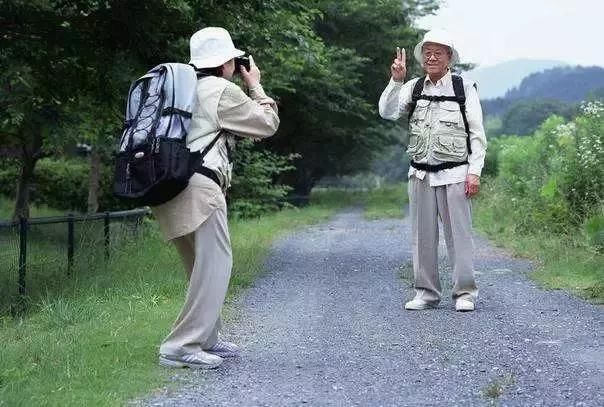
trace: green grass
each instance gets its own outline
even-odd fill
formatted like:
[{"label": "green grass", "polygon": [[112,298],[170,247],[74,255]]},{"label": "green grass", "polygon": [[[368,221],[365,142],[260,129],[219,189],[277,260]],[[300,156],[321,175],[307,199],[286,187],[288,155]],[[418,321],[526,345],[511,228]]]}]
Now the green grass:
[{"label": "green grass", "polygon": [[408,198],[406,184],[390,185],[375,189],[364,190],[358,189],[349,190],[345,189],[340,190],[336,189],[320,190],[313,192],[313,202],[325,204],[344,204],[347,206],[358,206],[364,208],[364,217],[369,220],[388,218],[402,218],[404,215],[404,207],[408,202]]},{"label": "green grass", "polygon": [[[43,205],[38,206],[30,206],[30,217],[35,217],[58,216],[65,214],[63,211],[56,210]],[[14,208],[14,202],[6,197],[0,196],[0,220],[9,221],[12,216]]]},{"label": "green grass", "polygon": [[[30,225],[28,229],[25,282],[29,303],[36,303],[46,296],[65,292],[72,289],[73,278],[77,287],[78,280],[94,274],[105,274],[103,220],[79,222],[74,223],[74,261],[72,273],[69,275],[67,256],[68,250],[67,223],[44,225]],[[3,271],[0,275],[0,315],[6,315],[19,301],[17,286],[18,279],[19,241],[18,228],[1,228],[0,233],[0,267]],[[136,228],[134,220],[126,222],[113,222],[110,226],[112,247],[117,247],[135,240],[142,228]]]},{"label": "green grass", "polygon": [[[167,333],[180,308],[185,292],[184,273],[176,252],[170,244],[163,243],[153,222],[148,223],[140,240],[122,243],[109,261],[87,262],[76,270],[72,279],[62,279],[62,283],[50,287],[47,296],[33,301],[30,312],[23,319],[15,320],[8,316],[0,317],[0,340],[4,345],[0,355],[0,406],[35,405],[121,405],[128,400],[168,385],[171,372],[158,367],[156,358],[159,343]],[[266,254],[275,239],[300,226],[324,220],[345,203],[332,200],[331,204],[318,204],[302,209],[289,209],[256,220],[238,220],[230,223],[234,256],[234,267],[229,296],[250,285],[261,271]]]},{"label": "green grass", "polygon": [[370,220],[374,219],[389,218],[401,218],[405,215],[404,210],[405,205],[408,203],[407,184],[402,184],[394,186],[387,186],[368,192],[365,196],[364,204],[365,206],[365,217]]},{"label": "green grass", "polygon": [[486,180],[479,199],[474,206],[474,221],[476,228],[484,233],[494,242],[512,251],[514,254],[534,260],[537,265],[536,271],[527,274],[544,288],[566,290],[596,303],[604,303],[604,255],[588,244],[587,238],[580,231],[576,230],[565,233],[555,233],[545,230],[522,230],[514,220],[516,218],[514,211],[520,210],[501,192],[495,189],[493,184]]}]

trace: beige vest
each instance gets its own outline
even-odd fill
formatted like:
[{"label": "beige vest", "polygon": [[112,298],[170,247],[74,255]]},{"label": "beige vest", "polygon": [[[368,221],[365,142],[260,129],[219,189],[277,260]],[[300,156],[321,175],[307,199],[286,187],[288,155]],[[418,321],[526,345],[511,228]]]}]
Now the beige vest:
[{"label": "beige vest", "polygon": [[[237,86],[223,78],[208,76],[197,81],[197,91],[198,103],[193,115],[187,139],[187,145],[191,151],[202,151],[221,131],[218,115],[218,105],[223,92],[228,85]],[[232,175],[232,164],[229,159],[229,152],[235,148],[235,137],[229,133],[224,133],[205,156],[203,165],[214,171],[218,177],[224,190],[230,186]]]},{"label": "beige vest", "polygon": [[430,164],[437,164],[445,162],[462,162],[468,159],[467,140],[467,136],[458,102],[451,101],[433,102],[420,99],[411,118],[409,129],[410,137],[407,152],[412,160],[416,162],[426,162]]}]

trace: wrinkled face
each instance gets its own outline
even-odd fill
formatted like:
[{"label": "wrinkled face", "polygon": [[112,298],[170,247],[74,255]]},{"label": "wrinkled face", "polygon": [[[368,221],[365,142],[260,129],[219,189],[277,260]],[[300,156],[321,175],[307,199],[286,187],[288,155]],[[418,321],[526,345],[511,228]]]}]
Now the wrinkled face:
[{"label": "wrinkled face", "polygon": [[224,64],[223,65],[223,73],[222,77],[228,80],[232,79],[233,76],[235,71],[235,63],[234,59],[232,59]]},{"label": "wrinkled face", "polygon": [[422,50],[423,68],[428,75],[444,75],[447,71],[452,55],[451,49],[445,45],[428,42],[423,45]]}]

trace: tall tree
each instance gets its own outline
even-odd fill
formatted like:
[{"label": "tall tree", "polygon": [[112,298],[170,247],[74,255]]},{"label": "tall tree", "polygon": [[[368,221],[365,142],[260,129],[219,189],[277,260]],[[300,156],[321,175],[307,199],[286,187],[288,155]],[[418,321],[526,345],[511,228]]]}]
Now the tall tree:
[{"label": "tall tree", "polygon": [[[119,123],[115,115],[117,95],[125,93],[124,74],[151,61],[163,60],[191,28],[190,9],[185,1],[169,1],[153,0],[141,2],[131,0],[98,2],[93,0],[67,1],[36,0],[32,1],[13,0],[0,2],[0,23],[5,34],[0,37],[0,104],[8,114],[0,123],[0,132],[7,138],[1,143],[19,146],[21,153],[21,171],[17,189],[14,218],[29,215],[29,191],[36,163],[43,156],[60,151],[62,147],[77,140],[92,142],[98,148],[106,143],[109,134],[114,134],[118,127],[108,123]],[[77,129],[82,119],[97,130],[69,139],[77,133],[66,129]],[[84,102],[91,103],[82,111]]]}]

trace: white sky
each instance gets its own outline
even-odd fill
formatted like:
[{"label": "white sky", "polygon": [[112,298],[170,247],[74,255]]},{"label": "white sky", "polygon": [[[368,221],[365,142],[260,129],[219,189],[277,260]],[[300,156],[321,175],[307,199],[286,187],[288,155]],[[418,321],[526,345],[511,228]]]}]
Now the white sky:
[{"label": "white sky", "polygon": [[572,64],[604,66],[604,0],[442,0],[440,9],[436,15],[426,17],[418,21],[418,26],[428,29],[433,28],[446,29],[451,35],[460,53],[463,62],[472,62],[487,66],[510,60],[519,58],[560,60]]}]

